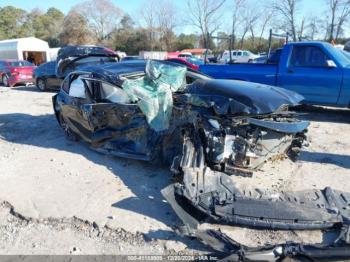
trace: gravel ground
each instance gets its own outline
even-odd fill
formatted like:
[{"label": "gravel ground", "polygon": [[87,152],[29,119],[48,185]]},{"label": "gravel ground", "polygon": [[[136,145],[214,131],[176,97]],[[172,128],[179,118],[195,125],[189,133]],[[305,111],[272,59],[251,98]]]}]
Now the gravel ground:
[{"label": "gravel ground", "polygon": [[[51,98],[54,93],[41,93],[34,87],[17,87],[12,89],[0,87],[0,254],[158,254],[203,252],[205,248],[195,240],[177,236],[174,229],[180,222],[159,192],[171,182],[171,175],[167,168],[148,164],[143,162],[105,156],[94,151],[84,144],[67,141],[54,116],[51,104]],[[232,177],[241,187],[256,187],[265,188],[271,191],[313,189],[328,186],[349,192],[350,160],[350,111],[346,109],[307,107],[303,117],[312,121],[309,130],[310,146],[303,151],[296,162],[286,159],[268,163],[251,178]],[[238,242],[253,246],[290,240],[305,242],[326,242],[332,237],[318,231],[260,231],[235,227],[220,227]],[[203,227],[218,227],[215,225],[203,225]]]}]

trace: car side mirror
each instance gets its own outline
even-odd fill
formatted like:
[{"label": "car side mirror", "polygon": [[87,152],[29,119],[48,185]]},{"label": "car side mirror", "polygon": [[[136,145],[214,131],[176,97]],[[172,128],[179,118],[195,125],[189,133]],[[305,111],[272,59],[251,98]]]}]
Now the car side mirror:
[{"label": "car side mirror", "polygon": [[332,60],[327,60],[326,63],[328,68],[336,68],[337,67],[334,61]]}]

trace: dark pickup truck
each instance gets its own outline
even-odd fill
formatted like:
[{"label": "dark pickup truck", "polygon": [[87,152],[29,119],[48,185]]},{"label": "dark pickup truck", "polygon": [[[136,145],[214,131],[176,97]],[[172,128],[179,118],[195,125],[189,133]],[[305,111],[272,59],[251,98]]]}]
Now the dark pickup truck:
[{"label": "dark pickup truck", "polygon": [[253,64],[255,63],[218,65],[210,64],[200,66],[200,71],[215,78],[222,79],[231,79],[254,82],[264,84],[277,86],[297,92],[305,97],[304,103],[308,104],[329,105],[342,107],[346,107],[350,105],[350,59],[344,51],[340,50],[325,42],[299,42],[297,43],[288,43],[284,47],[274,59],[264,64]]}]

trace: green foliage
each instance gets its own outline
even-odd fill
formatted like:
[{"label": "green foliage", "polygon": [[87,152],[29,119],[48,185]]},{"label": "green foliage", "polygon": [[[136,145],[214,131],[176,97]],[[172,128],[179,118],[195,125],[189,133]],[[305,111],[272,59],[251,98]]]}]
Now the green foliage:
[{"label": "green foliage", "polygon": [[0,40],[5,39],[25,37],[29,36],[29,32],[28,21],[27,13],[23,10],[12,6],[6,6],[2,8],[0,8]]},{"label": "green foliage", "polygon": [[192,34],[188,35],[184,34],[180,34],[177,38],[175,44],[175,49],[170,51],[180,51],[184,49],[192,49],[196,47],[196,43],[198,42],[198,38],[196,35]]}]

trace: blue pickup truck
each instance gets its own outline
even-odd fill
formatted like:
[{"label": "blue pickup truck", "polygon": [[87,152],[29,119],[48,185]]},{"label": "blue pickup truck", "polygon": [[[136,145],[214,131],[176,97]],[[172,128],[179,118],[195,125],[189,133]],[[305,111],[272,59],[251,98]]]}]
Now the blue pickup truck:
[{"label": "blue pickup truck", "polygon": [[231,79],[247,81],[282,87],[296,92],[302,94],[305,98],[304,103],[308,104],[329,105],[342,107],[346,107],[350,105],[350,58],[344,51],[336,49],[330,44],[323,42],[299,42],[297,43],[288,43],[280,50],[274,54],[273,59],[269,59],[266,64],[256,64],[252,63],[242,64],[229,64],[225,65],[213,64],[208,64],[200,66],[200,71],[215,78],[224,79]]}]

